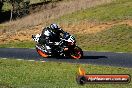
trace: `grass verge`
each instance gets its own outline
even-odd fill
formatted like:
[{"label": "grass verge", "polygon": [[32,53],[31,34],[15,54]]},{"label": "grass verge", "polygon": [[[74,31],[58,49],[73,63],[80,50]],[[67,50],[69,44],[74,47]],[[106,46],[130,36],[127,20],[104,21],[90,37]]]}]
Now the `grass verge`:
[{"label": "grass verge", "polygon": [[89,74],[128,74],[132,75],[132,69],[130,68],[113,67],[105,66],[86,65],[82,64],[75,64],[65,63],[47,62],[44,63],[40,62],[32,62],[24,61],[8,60],[4,60],[0,59],[0,70],[1,68],[0,75],[0,87],[9,88],[37,88],[59,88],[96,88],[114,88],[112,87],[121,88],[130,88],[132,87],[132,83],[126,84],[89,84],[82,86],[77,84],[75,79],[77,75],[79,66],[83,67],[87,72]]},{"label": "grass verge", "polygon": [[112,3],[99,6],[98,6],[91,8],[86,9],[77,11],[71,14],[68,14],[61,17],[57,19],[57,22],[61,22],[59,23],[66,22],[74,22],[72,23],[85,20],[94,21],[106,21],[119,20],[128,19],[132,19],[132,1],[130,0],[116,0],[112,2]]},{"label": "grass verge", "polygon": [[[132,27],[127,25],[116,25],[111,28],[100,32],[95,34],[85,34],[87,33],[80,34],[79,32],[75,32],[75,34],[74,34],[77,40],[77,44],[83,49],[85,50],[98,51],[105,51],[122,52],[132,52],[132,34],[131,36],[132,31]],[[12,47],[13,48],[34,48],[35,44],[33,41],[24,41],[22,42],[11,42],[6,44],[2,44],[1,43],[0,48]]]},{"label": "grass verge", "polygon": [[32,41],[22,41],[20,42],[10,42],[5,44],[1,44],[0,47],[1,48],[8,48],[6,47],[11,48],[34,48],[35,47],[35,43]]},{"label": "grass verge", "polygon": [[107,30],[105,30],[96,34],[77,34],[77,38],[79,42],[78,46],[79,44],[83,49],[88,50],[102,51],[106,51],[121,52],[132,52],[132,37],[131,32],[132,34],[132,28],[131,26],[123,25],[117,25],[119,26],[114,26],[111,28]]}]

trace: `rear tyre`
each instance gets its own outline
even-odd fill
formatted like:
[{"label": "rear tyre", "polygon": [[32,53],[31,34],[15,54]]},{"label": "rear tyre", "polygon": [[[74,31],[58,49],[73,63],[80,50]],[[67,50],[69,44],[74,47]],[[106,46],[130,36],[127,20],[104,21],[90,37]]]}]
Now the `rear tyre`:
[{"label": "rear tyre", "polygon": [[72,57],[70,58],[77,59],[81,59],[83,56],[83,52],[81,48],[77,46],[76,45],[73,51],[72,51],[70,55]]},{"label": "rear tyre", "polygon": [[44,52],[38,49],[36,49],[39,55],[45,58],[49,56]]}]

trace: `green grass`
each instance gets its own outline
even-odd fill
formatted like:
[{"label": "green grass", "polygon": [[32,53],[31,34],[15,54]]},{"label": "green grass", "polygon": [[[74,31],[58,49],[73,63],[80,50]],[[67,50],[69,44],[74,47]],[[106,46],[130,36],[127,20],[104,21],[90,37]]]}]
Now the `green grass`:
[{"label": "green grass", "polygon": [[[2,8],[3,11],[7,11],[11,9],[11,4],[6,2],[4,2],[4,4]],[[50,0],[30,0],[30,4],[40,3],[46,1],[52,1]],[[26,1],[27,0],[25,0],[25,1]]]},{"label": "green grass", "polygon": [[0,30],[5,26],[2,24],[0,24]]},{"label": "green grass", "polygon": [[[6,2],[4,2],[4,4],[2,8],[3,11],[9,11],[11,8],[11,4]],[[30,4],[31,4],[39,3],[44,1],[46,0],[30,0]],[[51,1],[52,0],[48,0],[46,1]],[[25,1],[26,1],[27,0],[25,0]]]},{"label": "green grass", "polygon": [[1,30],[3,29],[9,27],[3,24],[0,24],[0,32],[3,33],[1,32],[5,30]]},{"label": "green grass", "polygon": [[132,75],[132,69],[130,68],[113,67],[105,66],[98,66],[92,65],[78,64],[62,63],[48,62],[44,63],[40,62],[32,62],[24,61],[8,60],[4,60],[0,59],[0,88],[38,88],[76,88],[114,88],[130,88],[132,87],[132,83],[126,84],[89,84],[82,86],[77,84],[75,79],[78,73],[78,70],[79,66],[83,67],[87,72],[87,74],[128,74]]},{"label": "green grass", "polygon": [[1,44],[0,47],[1,48],[8,48],[6,47],[11,48],[35,48],[35,43],[32,41],[23,41],[19,42],[10,42],[5,44]]},{"label": "green grass", "polygon": [[80,35],[78,34],[76,35],[78,40],[79,45],[84,49],[87,50],[104,51],[122,52],[132,52],[132,28],[131,26],[123,25],[117,25],[119,26],[115,26],[107,30],[105,30],[96,34],[85,34],[84,32],[84,35]]},{"label": "green grass", "polygon": [[4,2],[4,4],[2,8],[3,11],[9,11],[11,8],[11,4]]},{"label": "green grass", "polygon": [[[30,4],[34,4],[43,2],[47,2],[50,1],[48,2],[57,1],[61,1],[59,0],[30,0]],[[4,4],[2,8],[3,11],[9,11],[11,8],[11,4],[6,2],[4,2]],[[62,0],[65,1],[69,1],[67,0]],[[28,0],[24,0],[26,1]]]},{"label": "green grass", "polygon": [[114,2],[109,4],[98,6],[91,8],[90,8],[83,10],[77,11],[71,14],[68,14],[61,17],[56,20],[58,22],[76,22],[85,20],[92,21],[106,21],[119,20],[128,19],[132,19],[132,0],[117,0]]}]

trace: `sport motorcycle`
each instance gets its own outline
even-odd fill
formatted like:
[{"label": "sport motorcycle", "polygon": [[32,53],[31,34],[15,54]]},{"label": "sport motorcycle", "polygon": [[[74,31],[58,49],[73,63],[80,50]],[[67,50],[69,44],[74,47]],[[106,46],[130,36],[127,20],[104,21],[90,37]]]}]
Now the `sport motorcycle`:
[{"label": "sport motorcycle", "polygon": [[52,47],[52,53],[50,54],[48,54],[45,46],[41,44],[38,43],[40,42],[38,42],[41,35],[40,34],[34,35],[32,35],[32,39],[36,42],[36,46],[34,47],[36,47],[36,51],[37,51],[39,55],[45,58],[50,57],[66,57],[76,59],[81,59],[83,57],[83,53],[82,49],[78,46],[76,44],[76,40],[74,36],[69,34],[70,33],[65,32],[61,38],[60,37],[60,42],[55,42],[55,43]]}]

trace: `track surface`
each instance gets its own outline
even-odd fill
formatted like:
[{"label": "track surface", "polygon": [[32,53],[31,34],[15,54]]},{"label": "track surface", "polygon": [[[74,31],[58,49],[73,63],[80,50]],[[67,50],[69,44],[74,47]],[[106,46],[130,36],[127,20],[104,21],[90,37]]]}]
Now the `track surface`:
[{"label": "track surface", "polygon": [[124,67],[130,67],[131,69],[132,65],[132,53],[120,53],[104,52],[92,52],[84,51],[84,58],[79,60],[77,60],[66,58],[65,59],[63,58],[55,59],[57,58],[43,58],[38,55],[35,49],[29,49],[13,48],[0,48],[0,57],[3,58],[10,58],[17,59],[32,60],[41,60],[48,61],[63,62],[78,63],[85,63],[90,64],[88,63],[92,64],[105,65],[113,66]]}]

